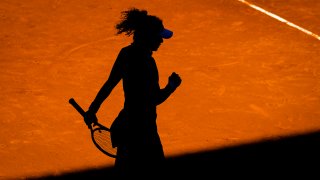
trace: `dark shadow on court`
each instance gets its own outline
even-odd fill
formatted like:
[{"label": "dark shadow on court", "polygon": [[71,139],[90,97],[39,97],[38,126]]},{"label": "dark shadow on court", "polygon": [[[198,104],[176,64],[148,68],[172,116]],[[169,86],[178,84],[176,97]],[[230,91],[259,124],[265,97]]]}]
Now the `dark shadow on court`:
[{"label": "dark shadow on court", "polygon": [[[208,151],[193,153],[167,158],[168,175],[168,179],[174,178],[179,179],[185,178],[212,179],[240,178],[261,179],[267,177],[277,179],[280,177],[287,179],[303,177],[303,179],[308,179],[309,176],[313,179],[319,179],[320,175],[320,131],[311,132],[311,133],[286,137],[280,137],[259,142],[230,147]],[[81,179],[113,179],[113,171],[112,167],[103,167],[100,169],[90,169],[82,171],[77,171],[54,176],[50,175],[42,177],[27,178],[30,179]]]}]

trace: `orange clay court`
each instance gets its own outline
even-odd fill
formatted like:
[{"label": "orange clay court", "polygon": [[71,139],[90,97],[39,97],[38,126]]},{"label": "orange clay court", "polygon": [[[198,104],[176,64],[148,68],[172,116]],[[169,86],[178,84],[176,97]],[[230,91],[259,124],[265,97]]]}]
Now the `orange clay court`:
[{"label": "orange clay court", "polygon": [[[0,5],[0,85],[1,90],[0,97],[1,126],[0,137],[0,179],[15,179],[68,172],[113,165],[114,159],[104,155],[93,146],[89,132],[80,115],[75,112],[68,102],[69,98],[74,97],[83,108],[87,108],[108,76],[114,61],[120,49],[131,42],[131,37],[116,35],[114,25],[120,20],[120,12],[131,7],[146,9],[151,14],[159,16],[167,27],[174,32],[173,38],[166,40],[154,55],[158,66],[161,86],[165,86],[168,77],[174,70],[182,77],[182,83],[179,89],[165,102],[158,109],[158,128],[166,156],[171,157],[178,155],[239,145],[271,138],[280,138],[289,135],[320,131],[320,42],[319,38],[320,30],[320,0],[290,0],[286,1],[268,0],[189,0],[153,0],[149,1],[111,0],[86,0],[82,1],[70,0],[1,0]],[[122,87],[120,83],[97,113],[100,123],[109,127],[123,105],[123,96]]]}]

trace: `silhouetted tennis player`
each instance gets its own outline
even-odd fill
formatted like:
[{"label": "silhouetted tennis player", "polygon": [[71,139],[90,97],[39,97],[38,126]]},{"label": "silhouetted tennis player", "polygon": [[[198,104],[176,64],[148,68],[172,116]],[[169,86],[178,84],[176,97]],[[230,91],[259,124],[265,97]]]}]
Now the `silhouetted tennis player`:
[{"label": "silhouetted tennis player", "polygon": [[133,35],[133,42],[129,45],[121,49],[116,59],[108,79],[102,87],[86,112],[85,117],[85,122],[90,123],[97,121],[96,113],[103,102],[109,95],[115,86],[122,80],[125,99],[124,106],[120,113],[111,126],[112,145],[117,147],[117,157],[115,161],[115,167],[117,174],[121,177],[148,177],[151,179],[162,175],[165,158],[160,138],[157,129],[156,119],[157,115],[156,109],[158,105],[165,101],[176,89],[182,83],[179,75],[173,72],[168,79],[168,83],[162,90],[159,85],[159,80],[158,71],[155,60],[152,56],[152,52],[157,50],[163,41],[163,38],[168,39],[172,37],[173,32],[164,28],[162,20],[156,16],[149,15],[147,11],[134,8],[122,12],[122,19],[116,26],[117,34],[125,33],[128,36]]}]

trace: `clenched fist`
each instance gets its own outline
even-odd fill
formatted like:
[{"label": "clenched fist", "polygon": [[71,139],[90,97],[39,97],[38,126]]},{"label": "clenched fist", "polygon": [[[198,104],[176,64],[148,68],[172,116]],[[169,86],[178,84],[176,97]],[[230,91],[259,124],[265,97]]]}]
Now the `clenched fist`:
[{"label": "clenched fist", "polygon": [[169,76],[169,80],[168,78],[169,82],[168,83],[171,87],[172,88],[175,90],[181,83],[182,80],[181,79],[179,75],[174,72]]}]

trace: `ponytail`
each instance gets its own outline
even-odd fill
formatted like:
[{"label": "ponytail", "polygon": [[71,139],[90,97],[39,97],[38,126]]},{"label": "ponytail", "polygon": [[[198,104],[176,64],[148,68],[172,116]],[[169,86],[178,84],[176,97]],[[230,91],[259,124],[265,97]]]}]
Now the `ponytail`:
[{"label": "ponytail", "polygon": [[124,11],[121,12],[121,20],[115,27],[117,30],[117,34],[121,34],[123,33],[128,36],[132,35],[141,37],[142,36],[147,32],[159,32],[163,29],[162,20],[155,16],[150,15],[149,16],[147,11],[145,10],[140,10],[135,8],[131,8],[131,9]]},{"label": "ponytail", "polygon": [[120,22],[116,25],[117,33],[118,34],[126,33],[124,34],[128,36],[132,35],[136,30],[137,30],[141,29],[143,25],[145,20],[146,20],[148,15],[146,10],[141,10],[134,8],[122,12],[122,18]]}]

